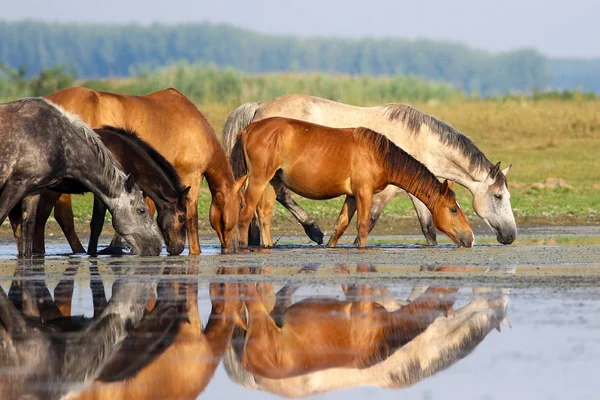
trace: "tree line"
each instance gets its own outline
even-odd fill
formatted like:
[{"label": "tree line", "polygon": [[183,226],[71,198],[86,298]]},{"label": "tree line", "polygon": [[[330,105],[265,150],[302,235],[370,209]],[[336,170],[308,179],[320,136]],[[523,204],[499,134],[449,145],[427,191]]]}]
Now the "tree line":
[{"label": "tree line", "polygon": [[18,22],[0,22],[0,62],[14,69],[23,67],[29,77],[38,74],[43,70],[61,65],[71,68],[81,78],[123,77],[179,62],[214,64],[219,67],[232,67],[249,74],[269,72],[320,72],[332,74],[386,76],[399,75],[449,83],[467,94],[492,95],[552,88],[556,78],[552,74],[553,62],[534,50],[522,50],[496,54],[470,48],[462,44],[427,40],[302,38],[262,34],[226,25],[205,23],[174,25],[152,25],[60,24],[30,21]]}]

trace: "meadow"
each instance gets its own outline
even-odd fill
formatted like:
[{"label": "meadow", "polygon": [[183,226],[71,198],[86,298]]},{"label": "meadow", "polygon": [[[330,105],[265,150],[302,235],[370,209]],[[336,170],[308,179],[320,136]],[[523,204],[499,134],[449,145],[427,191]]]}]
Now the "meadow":
[{"label": "meadow", "polygon": [[[196,67],[185,64],[179,64],[172,67],[143,73],[129,79],[86,81],[77,83],[93,88],[124,93],[142,94],[170,86],[177,88],[193,100],[212,125],[219,136],[227,115],[243,102],[263,100],[287,93],[305,93],[358,105],[369,106],[392,102],[406,102],[452,125],[473,139],[493,163],[501,161],[503,166],[513,165],[508,177],[514,214],[519,225],[556,224],[600,224],[600,100],[594,96],[576,92],[548,93],[536,92],[528,96],[508,96],[485,99],[464,95],[447,84],[426,82],[410,77],[384,77],[378,78],[316,74],[267,74],[252,76],[242,74],[234,70],[221,70],[211,67]],[[417,232],[418,226],[411,203],[405,195],[398,195],[385,209],[376,233]],[[316,217],[324,230],[330,232],[343,202],[341,198],[328,201],[297,200]],[[91,195],[74,196],[74,210],[80,231],[87,231],[91,210]],[[282,207],[278,206],[275,215],[275,234],[302,234],[301,228]],[[207,218],[211,194],[206,189],[201,192],[199,205],[201,233],[212,234]],[[457,192],[459,201],[475,226],[483,222],[472,212],[470,192],[458,187]]]}]

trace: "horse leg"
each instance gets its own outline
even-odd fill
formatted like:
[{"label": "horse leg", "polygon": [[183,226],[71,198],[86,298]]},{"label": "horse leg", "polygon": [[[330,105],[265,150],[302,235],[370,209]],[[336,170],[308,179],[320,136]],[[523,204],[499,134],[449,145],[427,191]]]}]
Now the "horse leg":
[{"label": "horse leg", "polygon": [[70,194],[62,194],[54,205],[54,217],[61,228],[74,254],[82,253],[86,253],[76,233],[72,208],[72,199]]},{"label": "horse leg", "polygon": [[365,247],[370,225],[370,212],[372,201],[373,192],[369,189],[362,189],[356,193],[357,226],[359,241],[358,247]]},{"label": "horse leg", "polygon": [[92,294],[94,314],[94,317],[99,316],[106,307],[108,303],[107,303],[105,291],[102,280],[100,276],[96,262],[90,263],[90,287]]},{"label": "horse leg", "polygon": [[199,244],[198,221],[198,200],[200,187],[202,180],[202,174],[192,174],[182,178],[182,185],[191,187],[188,193],[186,201],[186,225],[190,255],[197,255],[201,253],[200,242]]},{"label": "horse leg", "polygon": [[244,204],[240,212],[238,222],[238,227],[239,243],[241,247],[248,247],[248,229],[252,218],[260,200],[270,180],[272,179],[272,174],[268,179],[252,177],[249,182],[250,182],[244,195],[245,199]]},{"label": "horse leg", "polygon": [[43,190],[40,195],[40,200],[37,209],[34,232],[33,245],[33,252],[36,254],[45,254],[45,225],[50,216],[55,203],[60,196],[60,194],[49,190]]},{"label": "horse leg", "polygon": [[[0,193],[0,226],[6,218],[21,201],[26,192],[26,184],[22,183],[18,183],[9,179]],[[12,213],[13,217],[17,217],[14,223],[11,222],[14,231],[18,226],[19,218],[16,211]],[[18,231],[15,234],[16,239],[22,237],[22,231]],[[21,214],[21,208],[20,206],[17,213]],[[18,240],[17,242],[17,247],[19,247]]]},{"label": "horse leg", "polygon": [[[392,185],[388,185],[384,190],[374,195],[373,196],[373,203],[371,207],[370,214],[370,222],[369,233],[373,230],[385,206],[391,201],[398,191],[397,187]],[[359,236],[357,236],[354,241],[354,245],[358,247],[359,240]]]},{"label": "horse leg", "polygon": [[22,246],[22,254],[18,255],[28,258],[31,258],[33,253],[33,243],[36,220],[36,214],[40,198],[40,194],[35,194],[24,197],[22,201],[23,217]]},{"label": "horse leg", "polygon": [[304,210],[300,205],[296,203],[292,196],[292,192],[281,183],[276,189],[277,201],[285,207],[303,227],[306,233],[310,239],[318,244],[323,244],[323,235],[322,231],[313,217]]},{"label": "horse leg", "polygon": [[88,254],[93,256],[97,254],[98,239],[102,231],[105,216],[107,208],[103,202],[98,198],[94,195],[93,211],[92,218],[90,224],[90,237],[88,245]]},{"label": "horse leg", "polygon": [[18,254],[22,254],[22,227],[23,223],[22,206],[22,202],[19,202],[9,213],[9,218],[13,232],[14,239],[17,245]]},{"label": "horse leg", "polygon": [[257,213],[260,223],[260,230],[263,247],[273,247],[274,244],[272,239],[271,230],[271,225],[273,210],[276,198],[274,187],[270,185],[267,185],[257,206]]},{"label": "horse leg", "polygon": [[347,196],[341,210],[338,218],[335,225],[334,234],[330,238],[327,244],[327,247],[335,247],[339,239],[347,228],[353,216],[356,211],[356,200],[354,196]]},{"label": "horse leg", "polygon": [[433,246],[437,245],[436,236],[436,228],[433,222],[433,218],[431,213],[424,203],[423,203],[415,197],[410,194],[408,195],[412,201],[419,220],[422,232],[424,235],[429,246]]}]

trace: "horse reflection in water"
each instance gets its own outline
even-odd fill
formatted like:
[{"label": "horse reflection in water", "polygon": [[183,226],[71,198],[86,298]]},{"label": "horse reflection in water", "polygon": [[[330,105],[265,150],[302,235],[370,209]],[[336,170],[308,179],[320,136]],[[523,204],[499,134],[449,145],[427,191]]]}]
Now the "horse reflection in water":
[{"label": "horse reflection in water", "polygon": [[[225,368],[230,378],[246,388],[263,390],[287,397],[302,397],[350,387],[366,385],[393,388],[407,387],[450,366],[470,353],[487,335],[493,328],[499,329],[500,322],[505,319],[508,302],[508,291],[501,289],[475,288],[469,305],[453,310],[455,288],[414,288],[408,302],[398,303],[384,290],[366,285],[345,286],[346,301],[327,299],[307,299],[290,306],[292,293],[298,288],[285,287],[275,295],[270,286],[263,284],[245,285],[248,331],[237,329],[224,358]],[[359,266],[359,271],[371,270],[369,266]],[[389,311],[379,304],[385,304]]]},{"label": "horse reflection in water", "polygon": [[[78,396],[77,400],[124,399],[195,399],[206,387],[212,378],[230,340],[235,322],[241,323],[238,317],[241,307],[236,283],[210,283],[209,287],[212,309],[206,326],[203,331],[198,308],[198,293],[197,270],[194,266],[186,268],[168,268],[165,274],[189,274],[185,279],[161,281],[154,310],[163,309],[174,302],[178,302],[183,305],[177,320],[181,322],[175,330],[171,330],[168,335],[160,334],[149,340],[148,335],[149,329],[142,324],[130,337],[129,342],[99,378],[85,391]],[[156,342],[159,336],[163,342],[159,349],[151,349],[144,345],[145,342]],[[232,268],[220,268],[217,274],[227,274],[236,273]],[[173,323],[172,316],[162,315],[159,319]],[[190,264],[198,260],[187,260]]]},{"label": "horse reflection in water", "polygon": [[92,319],[76,318],[61,318],[61,313],[54,305],[43,280],[36,274],[41,270],[36,266],[30,263],[17,269],[17,275],[28,274],[33,275],[12,286],[8,296],[0,286],[0,398],[5,399],[62,399],[80,391],[98,377],[125,340],[128,328],[139,323],[144,313],[144,308],[154,288],[151,280],[133,282],[129,280],[118,279],[113,286],[113,296],[101,312]]},{"label": "horse reflection in water", "polygon": [[[93,325],[114,329],[115,322],[105,322],[106,314],[117,321],[126,317],[114,312],[135,311],[138,319],[128,318],[121,328],[120,335],[112,341],[100,328],[82,330],[81,340],[73,341],[66,333],[83,318],[70,316],[73,287],[72,279],[65,279],[56,286],[54,301],[44,281],[15,280],[8,297],[2,292],[2,326],[11,327],[24,318],[17,310],[37,315],[37,326],[49,334],[40,337],[47,339],[43,346],[27,341],[19,348],[16,339],[2,336],[2,347],[9,349],[13,359],[2,353],[0,368],[12,368],[14,376],[4,376],[0,372],[0,398],[8,393],[10,399],[141,399],[160,398],[195,399],[207,386],[215,371],[231,338],[234,322],[239,320],[241,306],[236,283],[211,283],[209,287],[212,309],[206,328],[202,330],[198,306],[197,267],[165,268],[163,275],[192,275],[177,279],[168,278],[159,280],[155,293],[140,292],[149,285],[143,282],[130,283],[126,289],[119,278],[113,287],[113,298],[107,302],[97,268],[93,263],[90,267],[94,310]],[[118,299],[126,292],[130,301],[135,300],[135,307]],[[71,347],[51,342],[53,337],[63,338]],[[75,275],[79,266],[67,268],[67,275]],[[218,274],[233,273],[231,269],[220,268]],[[64,350],[68,365],[58,355]],[[13,329],[9,333],[20,334]],[[8,303],[10,297],[15,304]]]}]

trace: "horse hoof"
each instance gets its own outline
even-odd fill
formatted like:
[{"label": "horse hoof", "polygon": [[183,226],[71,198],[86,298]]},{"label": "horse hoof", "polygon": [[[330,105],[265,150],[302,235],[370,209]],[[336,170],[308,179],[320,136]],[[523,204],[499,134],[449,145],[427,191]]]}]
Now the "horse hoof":
[{"label": "horse hoof", "polygon": [[305,226],[305,231],[308,237],[313,241],[320,245],[323,244],[324,235],[320,229],[317,225],[310,225],[306,227]]},{"label": "horse hoof", "polygon": [[97,252],[97,255],[122,255],[126,254],[126,250],[128,249],[122,246],[109,246]]}]

